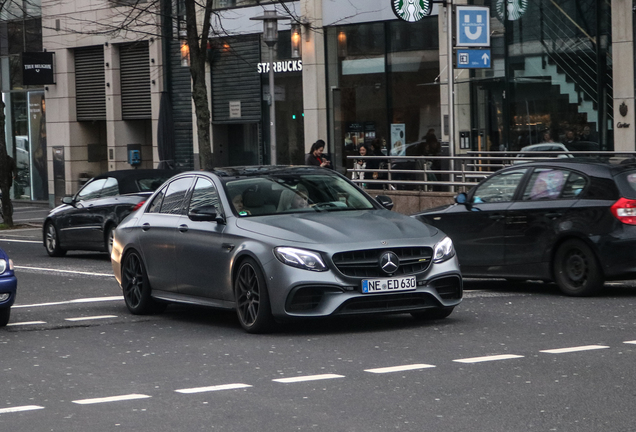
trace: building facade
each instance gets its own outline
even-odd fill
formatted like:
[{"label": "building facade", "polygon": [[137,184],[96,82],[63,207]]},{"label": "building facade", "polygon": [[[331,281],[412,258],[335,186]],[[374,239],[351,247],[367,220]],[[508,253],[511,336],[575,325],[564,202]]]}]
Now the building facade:
[{"label": "building facade", "polygon": [[[442,153],[457,154],[473,150],[517,150],[524,146],[548,140],[562,142],[572,135],[585,144],[583,150],[635,150],[633,2],[624,0],[454,0],[453,6],[479,6],[489,9],[490,47],[490,68],[465,69],[458,66],[457,52],[448,59],[448,9],[439,3],[419,1],[430,6],[430,12],[414,22],[402,21],[393,10],[393,0],[298,0],[294,1],[214,0],[215,17],[208,47],[208,86],[211,116],[211,148],[216,166],[266,164],[271,160],[269,137],[269,67],[275,70],[277,163],[301,164],[312,143],[322,138],[335,168],[344,173],[359,144],[366,142],[385,154],[422,154],[424,137],[431,130],[442,143]],[[21,166],[23,180],[14,187],[13,197],[57,203],[62,195],[74,193],[85,178],[110,170],[130,168],[129,150],[140,150],[141,162],[134,166],[155,167],[166,160],[179,169],[198,169],[199,152],[193,111],[189,70],[182,50],[183,6],[173,1],[168,23],[156,9],[114,33],[129,9],[125,4],[109,0],[65,3],[43,0],[41,7],[27,13],[2,14],[0,46],[3,97],[7,106],[6,141]],[[19,82],[19,53],[44,50],[55,53],[55,83],[28,88]],[[262,22],[251,20],[271,8],[289,19],[280,21],[274,64],[269,66],[269,47],[262,40]],[[292,56],[291,23],[301,26],[300,56]],[[448,89],[449,74],[455,83],[451,104]]]}]

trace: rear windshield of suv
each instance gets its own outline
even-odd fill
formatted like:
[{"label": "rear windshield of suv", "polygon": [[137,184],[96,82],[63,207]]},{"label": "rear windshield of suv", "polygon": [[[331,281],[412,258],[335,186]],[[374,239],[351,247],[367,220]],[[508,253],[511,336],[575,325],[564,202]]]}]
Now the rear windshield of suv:
[{"label": "rear windshield of suv", "polygon": [[621,196],[630,199],[636,199],[636,170],[629,171],[623,172],[616,176],[616,181],[618,185],[620,190]]}]

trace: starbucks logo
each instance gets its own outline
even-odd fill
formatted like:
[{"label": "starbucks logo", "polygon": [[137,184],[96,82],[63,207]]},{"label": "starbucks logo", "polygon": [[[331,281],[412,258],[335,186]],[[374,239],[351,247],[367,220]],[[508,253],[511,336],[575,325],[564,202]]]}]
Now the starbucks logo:
[{"label": "starbucks logo", "polygon": [[506,13],[508,21],[513,21],[517,20],[523,16],[527,9],[528,5],[528,0],[497,0],[496,7],[497,13],[501,22],[503,20]]},{"label": "starbucks logo", "polygon": [[393,11],[398,18],[408,22],[415,22],[420,21],[423,17],[428,15],[431,11],[430,0],[391,0]]}]

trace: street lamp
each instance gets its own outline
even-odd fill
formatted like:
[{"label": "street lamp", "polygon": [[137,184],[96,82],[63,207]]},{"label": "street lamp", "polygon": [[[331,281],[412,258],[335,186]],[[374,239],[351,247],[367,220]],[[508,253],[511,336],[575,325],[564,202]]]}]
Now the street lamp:
[{"label": "street lamp", "polygon": [[276,165],[276,136],[275,113],[275,100],[274,77],[274,47],[278,39],[278,20],[289,19],[288,17],[277,15],[276,10],[265,10],[264,15],[256,17],[250,18],[250,20],[259,20],[263,21],[263,41],[269,46],[269,99],[270,121],[270,165]]}]

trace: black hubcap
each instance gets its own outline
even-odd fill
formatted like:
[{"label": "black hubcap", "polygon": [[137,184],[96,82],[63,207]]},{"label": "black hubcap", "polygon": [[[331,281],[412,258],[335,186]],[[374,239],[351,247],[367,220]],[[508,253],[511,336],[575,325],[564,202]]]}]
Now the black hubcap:
[{"label": "black hubcap", "polygon": [[565,261],[565,271],[566,275],[571,282],[575,285],[580,286],[584,284],[587,278],[587,271],[588,267],[586,257],[578,250],[573,250],[567,257]]},{"label": "black hubcap", "polygon": [[143,277],[141,261],[136,254],[132,254],[127,259],[123,271],[122,279],[123,293],[126,300],[127,304],[133,308],[137,307],[140,304],[143,290]]},{"label": "black hubcap", "polygon": [[236,294],[238,314],[244,325],[249,326],[253,325],[257,318],[260,300],[258,279],[254,269],[251,265],[247,264],[240,269],[236,284]]}]

